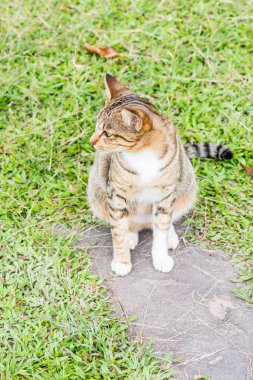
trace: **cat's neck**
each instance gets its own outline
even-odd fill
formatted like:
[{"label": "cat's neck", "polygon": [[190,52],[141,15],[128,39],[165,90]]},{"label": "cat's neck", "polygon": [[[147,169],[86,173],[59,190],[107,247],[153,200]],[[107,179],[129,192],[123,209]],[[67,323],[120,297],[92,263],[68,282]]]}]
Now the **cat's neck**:
[{"label": "cat's neck", "polygon": [[160,168],[164,165],[163,162],[153,150],[148,149],[144,149],[138,152],[122,152],[121,155],[129,168],[133,170],[146,182],[148,182],[158,175]]}]

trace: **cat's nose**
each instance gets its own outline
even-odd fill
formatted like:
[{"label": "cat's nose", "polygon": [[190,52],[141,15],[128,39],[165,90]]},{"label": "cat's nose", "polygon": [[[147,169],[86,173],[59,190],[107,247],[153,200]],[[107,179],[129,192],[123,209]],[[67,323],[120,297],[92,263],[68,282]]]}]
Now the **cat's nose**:
[{"label": "cat's nose", "polygon": [[97,133],[95,133],[91,136],[90,143],[94,146],[97,142],[99,137]]}]

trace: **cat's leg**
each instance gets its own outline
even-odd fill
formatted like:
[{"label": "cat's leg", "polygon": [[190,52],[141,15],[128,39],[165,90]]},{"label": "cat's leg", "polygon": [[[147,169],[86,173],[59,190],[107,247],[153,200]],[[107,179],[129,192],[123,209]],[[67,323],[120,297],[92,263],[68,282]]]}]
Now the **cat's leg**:
[{"label": "cat's leg", "polygon": [[171,233],[172,219],[173,205],[174,201],[172,197],[166,198],[166,202],[162,202],[158,205],[154,207],[153,226],[153,237],[152,254],[153,264],[156,270],[164,272],[170,272],[174,265],[174,261],[172,257],[168,255],[168,237]]},{"label": "cat's leg", "polygon": [[115,191],[108,199],[109,208],[110,216],[110,221],[112,237],[113,245],[113,259],[111,265],[111,269],[118,275],[124,276],[130,272],[132,268],[129,243],[128,211],[127,206],[125,202],[123,197],[119,196],[118,197]]},{"label": "cat's leg", "polygon": [[[192,181],[191,185],[187,187],[187,191],[186,191],[178,196],[174,204],[172,218],[172,222],[179,220],[180,218],[189,212],[189,211],[193,206],[196,196],[196,185],[195,181]],[[171,223],[171,226],[168,235],[168,248],[170,249],[174,249],[178,246],[179,242],[179,240],[174,228],[174,227]]]},{"label": "cat's leg", "polygon": [[134,249],[137,246],[138,242],[138,232],[144,229],[147,229],[152,228],[152,219],[153,221],[152,212],[152,206],[150,205],[142,204],[138,204],[133,207],[130,215],[129,216],[129,243],[130,249]]},{"label": "cat's leg", "polygon": [[177,234],[172,223],[171,224],[168,233],[167,239],[168,249],[176,249],[179,243],[179,239]]},{"label": "cat's leg", "polygon": [[109,210],[107,196],[106,190],[101,187],[98,183],[91,178],[90,180],[89,178],[88,197],[90,206],[94,216],[104,221],[109,222]]},{"label": "cat's leg", "polygon": [[138,242],[138,231],[133,231],[129,230],[128,233],[128,238],[129,248],[132,250],[137,246]]},{"label": "cat's leg", "polygon": [[173,211],[172,220],[173,222],[176,221],[180,220],[182,216],[186,215],[193,207],[196,197],[196,187],[195,180],[191,185],[187,187],[187,192],[186,189],[183,193],[179,194],[175,202]]}]

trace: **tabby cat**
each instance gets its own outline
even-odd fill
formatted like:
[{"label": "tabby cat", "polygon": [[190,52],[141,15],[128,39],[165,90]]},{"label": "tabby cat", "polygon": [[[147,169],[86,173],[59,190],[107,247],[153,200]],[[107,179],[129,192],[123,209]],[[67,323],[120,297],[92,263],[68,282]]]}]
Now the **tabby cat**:
[{"label": "tabby cat", "polygon": [[132,269],[130,252],[138,243],[138,231],[147,228],[153,228],[152,258],[155,269],[164,272],[170,272],[174,264],[172,257],[168,255],[168,249],[174,249],[178,246],[179,240],[172,223],[188,212],[192,207],[196,197],[196,182],[194,172],[189,157],[202,157],[224,159],[232,159],[232,153],[229,149],[222,145],[208,143],[194,144],[189,143],[184,147],[174,126],[168,118],[160,114],[154,106],[131,91],[107,73],[105,81],[109,96],[105,106],[98,115],[96,129],[90,140],[93,147],[97,150],[93,167],[90,173],[88,187],[88,196],[91,208],[95,216],[109,223],[111,227],[113,246],[113,259],[110,267],[117,275],[127,275]]}]

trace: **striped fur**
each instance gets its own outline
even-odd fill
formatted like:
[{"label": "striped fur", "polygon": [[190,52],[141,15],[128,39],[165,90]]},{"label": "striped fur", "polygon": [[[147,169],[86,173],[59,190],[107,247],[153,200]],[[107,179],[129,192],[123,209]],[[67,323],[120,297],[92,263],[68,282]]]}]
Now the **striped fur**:
[{"label": "striped fur", "polygon": [[119,275],[126,275],[131,269],[131,262],[130,249],[134,248],[138,241],[138,231],[144,228],[153,228],[153,236],[152,255],[154,267],[158,270],[169,273],[173,266],[173,260],[168,254],[168,249],[175,249],[178,244],[178,238],[174,229],[172,223],[190,210],[194,202],[196,194],[196,182],[194,172],[188,157],[209,157],[228,158],[229,150],[224,146],[207,143],[201,144],[188,144],[184,147],[174,126],[168,118],[162,115],[147,101],[132,92],[112,77],[107,75],[106,83],[109,94],[109,99],[98,115],[96,130],[92,137],[91,142],[97,151],[92,169],[89,176],[88,189],[89,202],[94,215],[110,224],[113,242],[113,253],[112,270]]},{"label": "striped fur", "polygon": [[220,160],[228,159],[232,159],[233,158],[233,154],[231,150],[227,147],[225,145],[206,142],[204,143],[188,143],[184,146],[186,153],[189,158],[216,158]]}]

